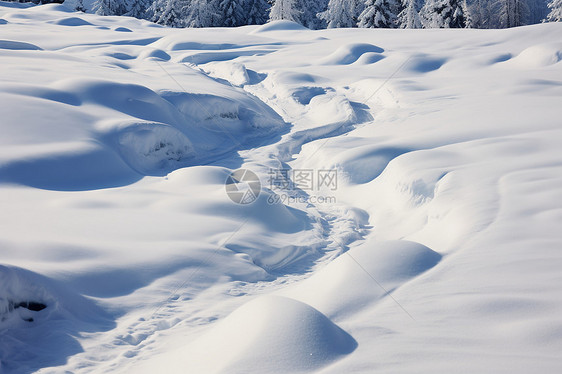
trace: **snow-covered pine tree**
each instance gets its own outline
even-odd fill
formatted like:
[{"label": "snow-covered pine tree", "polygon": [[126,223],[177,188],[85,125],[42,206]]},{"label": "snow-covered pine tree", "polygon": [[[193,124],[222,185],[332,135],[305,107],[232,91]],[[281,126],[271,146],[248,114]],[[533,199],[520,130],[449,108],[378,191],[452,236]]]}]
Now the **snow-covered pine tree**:
[{"label": "snow-covered pine tree", "polygon": [[[355,4],[356,10],[355,8],[356,18],[356,24],[358,28],[359,21],[359,17],[361,13],[365,10],[366,5],[366,1],[364,0],[356,0]],[[398,0],[394,0],[396,1]]]},{"label": "snow-covered pine tree", "polygon": [[365,0],[365,8],[359,16],[359,27],[370,28],[392,28],[397,27],[397,17],[394,11],[397,7],[394,0]]},{"label": "snow-covered pine tree", "polygon": [[550,11],[546,19],[549,22],[562,22],[562,0],[553,0],[547,4]]},{"label": "snow-covered pine tree", "polygon": [[464,13],[462,0],[428,0],[422,8],[420,12],[421,21],[425,28],[466,28],[466,19]]},{"label": "snow-covered pine tree", "polygon": [[300,23],[310,29],[322,29],[327,27],[327,24],[324,19],[321,18],[317,15],[327,10],[328,6],[329,0],[297,0],[296,5],[297,9],[301,11],[302,13],[300,17]]},{"label": "snow-covered pine tree", "polygon": [[126,6],[127,10],[125,15],[141,19],[145,19],[147,16],[147,10],[152,4],[152,0],[126,0]]},{"label": "snow-covered pine tree", "polygon": [[246,11],[248,11],[244,7],[248,1],[242,0],[219,0],[218,5],[217,11],[220,16],[220,24],[215,25],[213,26],[236,27],[241,26],[246,24],[247,18]]},{"label": "snow-covered pine tree", "polygon": [[146,19],[152,22],[156,23],[160,15],[163,11],[166,5],[167,0],[154,0],[151,4],[146,10],[145,15],[145,19]]},{"label": "snow-covered pine tree", "polygon": [[184,9],[182,13],[184,22],[183,21],[184,27],[193,27],[197,28],[206,27],[211,27],[220,25],[220,14],[218,10],[218,0],[189,0],[189,4]]},{"label": "snow-covered pine tree", "polygon": [[462,9],[465,21],[465,28],[475,28],[475,24],[472,15],[468,6],[467,0],[463,0],[461,1]]},{"label": "snow-covered pine tree", "polygon": [[529,8],[524,0],[500,0],[500,5],[499,22],[501,28],[507,28],[525,25],[528,24],[529,14]]},{"label": "snow-covered pine tree", "polygon": [[275,0],[270,10],[269,16],[269,20],[287,20],[296,22],[301,23],[301,17],[303,12],[297,8],[297,0]]},{"label": "snow-covered pine tree", "polygon": [[467,11],[464,0],[460,0],[458,5],[454,10],[449,27],[452,28],[466,28],[467,26],[467,14],[466,16]]},{"label": "snow-covered pine tree", "polygon": [[488,0],[475,0],[468,4],[469,11],[473,28],[486,29],[495,27],[497,17],[492,10],[494,3]]},{"label": "snow-covered pine tree", "polygon": [[156,23],[172,27],[184,27],[184,14],[186,7],[190,5],[190,0],[167,0],[156,21]]},{"label": "snow-covered pine tree", "polygon": [[327,28],[347,28],[356,27],[357,23],[359,3],[357,0],[330,0],[327,9],[323,12],[317,14],[319,18],[325,21]]},{"label": "snow-covered pine tree", "polygon": [[251,25],[258,25],[266,23],[268,19],[269,11],[270,6],[267,0],[249,0],[246,8],[247,16],[246,20],[246,24]]},{"label": "snow-covered pine tree", "polygon": [[124,1],[120,0],[97,0],[94,2],[93,9],[96,14],[105,16],[112,15],[117,15],[119,16],[125,14],[127,10]]},{"label": "snow-covered pine tree", "polygon": [[76,11],[82,12],[86,12],[86,9],[83,3],[83,0],[77,0],[75,4],[74,9]]},{"label": "snow-covered pine tree", "polygon": [[421,9],[421,5],[419,4],[419,0],[402,0],[402,11],[397,15],[398,20],[398,24],[400,28],[416,29],[423,28],[419,15],[419,10]]},{"label": "snow-covered pine tree", "polygon": [[535,24],[543,22],[547,16],[549,12],[548,3],[551,0],[526,0],[527,5],[529,9],[529,15],[528,24]]}]

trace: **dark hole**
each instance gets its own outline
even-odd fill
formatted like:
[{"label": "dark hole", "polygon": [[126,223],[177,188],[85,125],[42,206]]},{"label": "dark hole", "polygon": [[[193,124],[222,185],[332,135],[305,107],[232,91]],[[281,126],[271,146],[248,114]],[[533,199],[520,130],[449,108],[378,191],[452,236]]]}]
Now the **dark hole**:
[{"label": "dark hole", "polygon": [[25,319],[24,320],[24,321],[31,322],[35,321],[32,319],[34,318],[27,318]]},{"label": "dark hole", "polygon": [[46,305],[42,303],[31,301],[27,302],[21,302],[17,304],[16,304],[14,308],[18,308],[20,307],[25,308],[32,311],[40,311],[46,308]]}]

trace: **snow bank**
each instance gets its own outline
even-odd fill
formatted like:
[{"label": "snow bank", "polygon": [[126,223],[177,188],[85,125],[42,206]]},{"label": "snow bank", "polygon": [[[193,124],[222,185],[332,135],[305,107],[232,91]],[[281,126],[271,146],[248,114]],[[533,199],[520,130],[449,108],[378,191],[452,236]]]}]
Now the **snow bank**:
[{"label": "snow bank", "polygon": [[260,26],[253,31],[253,33],[258,33],[272,31],[297,31],[308,30],[307,28],[298,23],[292,21],[286,20],[275,20],[277,21],[272,21],[264,25]]},{"label": "snow bank", "polygon": [[176,371],[177,366],[189,371],[212,373],[255,372],[280,373],[289,371],[294,373],[316,370],[352,352],[357,344],[352,337],[317,310],[304,303],[280,296],[264,296],[247,303],[228,316],[204,336],[195,341],[193,345],[165,357],[157,364],[160,369]]},{"label": "snow bank", "polygon": [[341,319],[344,314],[356,313],[366,306],[388,296],[404,283],[437,265],[441,259],[441,255],[418,243],[406,241],[389,241],[363,244],[350,250],[329,264],[320,271],[291,289],[284,290],[282,294],[307,303],[331,317]]},{"label": "snow bank", "polygon": [[[360,59],[364,54],[371,53],[381,53],[385,51],[381,48],[372,44],[362,43],[347,44],[349,45],[340,46],[338,49],[328,56],[317,62],[321,64],[332,65],[348,65],[354,63]],[[375,55],[370,54],[371,57]],[[379,57],[383,59],[383,56]]]},{"label": "snow bank", "polygon": [[7,372],[31,372],[46,366],[63,365],[68,357],[83,351],[76,337],[83,332],[106,331],[115,326],[111,316],[89,300],[81,296],[59,282],[21,268],[0,266],[0,333],[2,337],[0,344],[0,368]]},{"label": "snow bank", "polygon": [[506,62],[513,66],[525,69],[526,68],[537,68],[549,66],[557,63],[562,60],[562,45],[558,44],[538,44],[525,49],[517,56]]}]

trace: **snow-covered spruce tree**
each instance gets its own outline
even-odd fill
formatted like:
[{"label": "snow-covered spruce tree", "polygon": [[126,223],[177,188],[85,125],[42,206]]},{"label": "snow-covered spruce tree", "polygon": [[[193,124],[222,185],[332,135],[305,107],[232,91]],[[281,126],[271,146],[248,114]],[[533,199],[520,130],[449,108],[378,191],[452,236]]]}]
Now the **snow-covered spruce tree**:
[{"label": "snow-covered spruce tree", "polygon": [[155,20],[156,23],[172,27],[184,27],[184,14],[186,7],[190,5],[190,1],[186,0],[166,0],[163,9],[159,12],[161,13],[153,15],[153,19],[157,17]]},{"label": "snow-covered spruce tree", "polygon": [[475,24],[472,15],[468,6],[467,0],[462,0],[462,9],[465,20],[465,28],[475,28]]},{"label": "snow-covered spruce tree", "polygon": [[528,24],[529,14],[529,8],[524,0],[500,0],[500,5],[499,22],[501,28],[507,28],[520,26]]},{"label": "snow-covered spruce tree", "polygon": [[184,22],[183,21],[184,27],[192,27],[196,28],[217,26],[221,25],[220,16],[218,9],[218,0],[189,0],[189,4],[184,9],[182,13]]},{"label": "snow-covered spruce tree", "polygon": [[217,11],[221,18],[219,21],[221,23],[214,26],[235,27],[245,25],[247,22],[247,17],[246,12],[249,10],[244,7],[248,1],[242,0],[218,0],[218,6]]},{"label": "snow-covered spruce tree", "polygon": [[546,19],[549,22],[562,22],[562,0],[553,0],[547,4],[550,11]]},{"label": "snow-covered spruce tree", "polygon": [[546,19],[549,12],[548,3],[551,0],[526,0],[527,5],[529,9],[529,15],[528,24],[535,24],[543,22]]},{"label": "snow-covered spruce tree", "polygon": [[489,1],[485,0],[474,0],[468,7],[471,18],[471,27],[483,29],[490,28],[491,18],[492,15],[490,9],[489,5]]},{"label": "snow-covered spruce tree", "polygon": [[310,29],[323,29],[327,27],[327,24],[324,19],[318,17],[318,14],[323,12],[327,10],[328,6],[329,0],[298,0],[296,3],[297,8],[302,12],[300,19],[300,23]]},{"label": "snow-covered spruce tree", "polygon": [[463,0],[428,0],[422,8],[420,12],[421,21],[425,28],[465,28],[466,26],[465,10],[463,10]]},{"label": "snow-covered spruce tree", "polygon": [[123,0],[97,0],[94,2],[93,9],[96,14],[105,16],[114,15],[119,15],[117,16],[123,15],[127,12],[126,5]]},{"label": "snow-covered spruce tree", "polygon": [[126,0],[126,7],[127,11],[126,11],[125,15],[141,19],[145,19],[147,16],[147,10],[152,4],[152,0]]},{"label": "snow-covered spruce tree", "polygon": [[317,14],[319,18],[325,21],[327,28],[347,28],[356,27],[359,14],[359,4],[358,0],[330,0],[327,9],[323,12]]},{"label": "snow-covered spruce tree", "polygon": [[401,12],[397,16],[398,20],[398,24],[400,28],[416,29],[423,28],[420,18],[419,13],[421,6],[418,0],[402,0],[402,8]]},{"label": "snow-covered spruce tree", "polygon": [[154,0],[151,4],[146,10],[144,18],[152,22],[156,23],[158,20],[161,14],[165,8],[167,0]]},{"label": "snow-covered spruce tree", "polygon": [[268,19],[270,6],[267,0],[248,0],[247,8],[246,24],[251,25],[258,25],[266,23]]},{"label": "snow-covered spruce tree", "polygon": [[75,4],[74,9],[76,11],[82,12],[86,12],[86,9],[83,3],[83,0],[77,0]]},{"label": "snow-covered spruce tree", "polygon": [[397,27],[397,17],[394,11],[397,7],[394,0],[366,0],[365,4],[365,8],[359,16],[359,27],[370,28],[392,28]]},{"label": "snow-covered spruce tree", "polygon": [[301,23],[301,17],[303,12],[297,8],[297,0],[275,0],[270,10],[269,16],[269,20],[287,20],[296,22]]}]

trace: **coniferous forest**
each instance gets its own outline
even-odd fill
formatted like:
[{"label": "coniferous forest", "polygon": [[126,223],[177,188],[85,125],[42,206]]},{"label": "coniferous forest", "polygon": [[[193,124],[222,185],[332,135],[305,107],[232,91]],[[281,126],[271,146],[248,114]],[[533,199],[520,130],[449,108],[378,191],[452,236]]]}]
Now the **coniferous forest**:
[{"label": "coniferous forest", "polygon": [[[360,27],[365,28],[482,28],[487,29],[506,28],[546,22],[562,21],[562,0],[96,0],[92,10],[101,15],[125,15],[148,20],[171,27],[232,27],[265,23],[271,20],[290,20],[301,24],[311,29]],[[83,0],[75,0],[77,10],[83,10]]]}]

